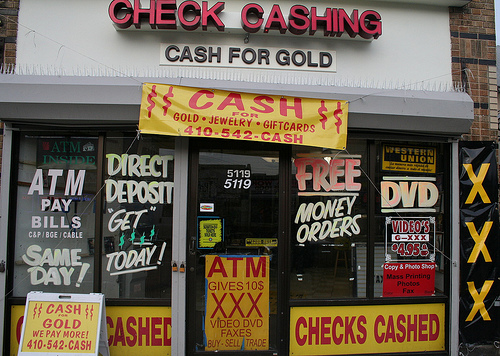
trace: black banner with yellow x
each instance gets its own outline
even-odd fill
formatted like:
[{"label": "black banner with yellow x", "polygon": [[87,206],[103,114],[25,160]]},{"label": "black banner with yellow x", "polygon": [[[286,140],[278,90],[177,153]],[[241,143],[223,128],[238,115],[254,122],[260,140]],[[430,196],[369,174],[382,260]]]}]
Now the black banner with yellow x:
[{"label": "black banner with yellow x", "polygon": [[500,246],[498,204],[498,167],[496,157],[496,142],[461,142],[460,149],[460,233],[461,261],[460,270],[461,274],[460,293],[460,343],[477,344],[492,343],[500,340],[500,306],[495,305],[500,303]]}]

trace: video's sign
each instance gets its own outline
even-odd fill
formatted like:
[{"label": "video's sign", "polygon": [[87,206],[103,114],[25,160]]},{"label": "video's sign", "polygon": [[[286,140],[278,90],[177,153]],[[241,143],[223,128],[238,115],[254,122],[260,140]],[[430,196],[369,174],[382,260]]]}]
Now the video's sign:
[{"label": "video's sign", "polygon": [[402,261],[404,262],[409,261],[413,262],[420,261],[435,261],[435,217],[421,218],[416,218],[386,217],[386,262]]},{"label": "video's sign", "polygon": [[435,260],[435,217],[386,217],[386,236],[385,257],[383,281],[383,297],[430,296],[434,294],[435,276],[436,265]]}]

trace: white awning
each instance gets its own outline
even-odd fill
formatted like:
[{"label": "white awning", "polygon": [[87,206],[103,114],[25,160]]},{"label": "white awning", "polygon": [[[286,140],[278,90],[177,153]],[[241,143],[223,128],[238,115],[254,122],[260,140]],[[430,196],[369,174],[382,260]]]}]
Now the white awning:
[{"label": "white awning", "polygon": [[449,91],[397,90],[347,87],[258,83],[218,80],[206,80],[183,78],[151,78],[46,76],[0,75],[0,121],[63,125],[67,126],[82,125],[94,127],[126,124],[133,125],[138,124],[142,82],[150,82],[243,92],[349,101],[348,130],[365,130],[384,133],[401,132],[412,134],[430,134],[440,136],[457,137],[468,132],[474,118],[472,100],[466,93]]}]

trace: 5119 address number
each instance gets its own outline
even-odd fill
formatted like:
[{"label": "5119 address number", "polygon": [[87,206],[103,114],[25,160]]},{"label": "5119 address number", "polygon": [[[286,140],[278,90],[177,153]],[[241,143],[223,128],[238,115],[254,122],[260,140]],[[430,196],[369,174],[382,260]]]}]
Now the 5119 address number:
[{"label": "5119 address number", "polygon": [[226,179],[224,183],[224,188],[227,189],[245,189],[245,190],[250,188],[252,183],[250,178],[251,176],[251,171],[247,169],[239,169],[241,170],[233,169],[228,169],[226,175]]}]

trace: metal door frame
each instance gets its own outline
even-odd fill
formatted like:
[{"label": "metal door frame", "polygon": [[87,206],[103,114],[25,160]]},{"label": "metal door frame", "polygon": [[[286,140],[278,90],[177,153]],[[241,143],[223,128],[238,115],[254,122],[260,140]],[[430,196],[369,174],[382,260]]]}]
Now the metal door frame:
[{"label": "metal door frame", "polygon": [[[172,261],[179,265],[186,261],[186,248],[188,200],[188,188],[189,142],[187,138],[177,137],[175,143],[175,159],[174,178],[175,186],[174,193],[173,228],[172,251]],[[186,328],[186,273],[172,270],[172,287],[171,308],[172,334],[171,355],[184,355],[186,352],[185,348]]]},{"label": "metal door frame", "polygon": [[[197,195],[199,151],[202,147],[206,147],[203,140],[184,141],[178,151],[176,145],[176,157],[183,161],[179,169],[185,170],[187,167],[187,172],[178,178],[183,179],[182,186],[185,190],[180,197],[183,201],[179,206],[180,212],[174,206],[174,225],[183,224],[182,237],[177,235],[174,227],[174,237],[179,237],[177,247],[173,246],[173,250],[177,249],[184,254],[173,255],[181,261],[186,261],[186,273],[177,273],[181,278],[172,278],[172,310],[177,306],[182,308],[182,312],[176,313],[178,319],[174,320],[174,312],[172,312],[172,328],[177,327],[178,323],[183,323],[182,328],[183,336],[178,329],[172,333],[172,338],[177,337],[177,343],[183,344],[174,350],[174,346],[172,343],[172,355],[194,355],[187,346],[191,340],[195,340],[195,336],[189,337],[191,323],[195,321],[194,313],[190,316],[187,309],[193,301],[188,290],[188,282],[194,284],[194,279],[189,279],[187,275],[194,271],[189,264],[189,255],[192,231],[187,226],[196,226],[196,214],[190,214],[189,210],[194,208],[186,202],[197,201]],[[248,144],[242,142],[237,144],[242,151],[247,147],[256,147],[256,150],[279,152],[279,208],[278,229],[280,240],[278,247],[279,260],[278,265],[278,278],[277,313],[278,327],[277,350],[259,351],[258,355],[269,355],[288,354],[289,340],[289,308],[288,297],[289,284],[287,278],[288,254],[289,250],[290,222],[288,218],[290,209],[288,187],[290,187],[291,148],[287,145],[271,144]],[[234,143],[226,140],[218,140],[211,145],[223,148],[235,148]],[[256,355],[256,351],[225,351],[224,353],[241,356],[248,355]],[[205,351],[199,354],[204,355],[216,354],[216,352]],[[184,296],[183,302],[175,300],[174,296],[179,297]],[[182,293],[173,292],[176,287],[182,288]],[[176,281],[182,282],[184,286],[175,286]],[[208,143],[215,140],[208,139]],[[180,174],[176,167],[176,174]],[[178,152],[182,155],[177,157]]]}]

